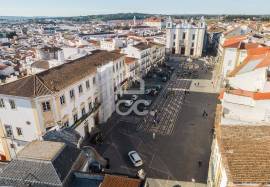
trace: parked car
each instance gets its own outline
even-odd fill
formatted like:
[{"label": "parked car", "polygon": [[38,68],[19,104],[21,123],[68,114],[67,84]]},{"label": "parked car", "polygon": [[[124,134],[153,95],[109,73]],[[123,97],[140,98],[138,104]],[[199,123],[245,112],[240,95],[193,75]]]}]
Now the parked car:
[{"label": "parked car", "polygon": [[156,87],[155,85],[155,89],[158,91],[159,91],[163,88],[162,87],[161,85],[157,85]]},{"label": "parked car", "polygon": [[145,92],[146,96],[147,95],[151,93],[151,89],[146,89]]},{"label": "parked car", "polygon": [[164,76],[163,78],[162,76],[162,81],[164,82],[168,82],[166,81],[168,80],[166,76]]},{"label": "parked car", "polygon": [[152,102],[151,100],[145,100],[147,101],[143,104],[148,107],[149,106],[153,103]]},{"label": "parked car", "polygon": [[135,101],[140,97],[137,95],[132,95],[131,99],[134,101]]},{"label": "parked car", "polygon": [[147,100],[143,103],[138,104],[138,110],[142,112],[142,111],[147,110],[152,103],[152,101],[151,100]]},{"label": "parked car", "polygon": [[125,106],[128,107],[132,106],[132,105],[134,101],[132,100],[125,100],[124,103]]},{"label": "parked car", "polygon": [[172,71],[174,71],[176,69],[173,67],[168,68]]},{"label": "parked car", "polygon": [[96,161],[95,161],[91,163],[90,163],[88,167],[89,167],[88,170],[89,168],[89,172],[97,173],[101,173],[103,169],[100,163]]},{"label": "parked car", "polygon": [[141,158],[137,152],[135,151],[130,151],[128,154],[129,157],[131,161],[135,167],[139,167],[143,165],[143,162]]},{"label": "parked car", "polygon": [[155,72],[159,73],[163,71],[162,70],[161,68],[157,68],[156,70],[155,68]]},{"label": "parked car", "polygon": [[159,92],[155,89],[152,89],[150,93],[151,96],[156,96],[158,93]]}]

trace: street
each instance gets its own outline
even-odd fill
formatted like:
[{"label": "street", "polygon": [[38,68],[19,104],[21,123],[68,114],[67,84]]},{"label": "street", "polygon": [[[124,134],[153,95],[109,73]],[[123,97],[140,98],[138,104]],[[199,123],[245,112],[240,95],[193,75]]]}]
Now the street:
[{"label": "street", "polygon": [[[126,174],[134,176],[140,168],[135,168],[131,163],[128,157],[127,153],[132,150],[137,151],[142,158],[144,164],[141,168],[145,170],[147,177],[184,181],[190,181],[194,178],[196,182],[206,183],[207,179],[208,165],[210,155],[212,138],[212,132],[215,108],[217,103],[217,94],[211,90],[211,80],[213,72],[204,70],[202,62],[198,62],[200,68],[198,72],[199,77],[195,79],[183,78],[179,77],[176,72],[181,70],[176,69],[170,80],[163,86],[163,89],[154,100],[150,110],[156,113],[154,116],[149,113],[143,117],[134,115],[124,116],[120,116],[115,113],[106,124],[100,125],[105,137],[104,143],[95,146],[99,153],[105,157],[110,159],[110,169],[112,172]],[[196,82],[201,82],[200,86],[193,86]],[[203,116],[204,110],[208,116]]]}]

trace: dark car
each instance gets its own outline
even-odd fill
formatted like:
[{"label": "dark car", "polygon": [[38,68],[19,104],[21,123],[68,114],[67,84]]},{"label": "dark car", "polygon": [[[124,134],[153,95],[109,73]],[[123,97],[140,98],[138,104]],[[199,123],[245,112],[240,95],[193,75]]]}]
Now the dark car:
[{"label": "dark car", "polygon": [[151,96],[155,96],[158,95],[158,91],[156,89],[152,89],[150,93]]},{"label": "dark car", "polygon": [[157,85],[156,87],[155,85],[155,89],[158,91],[159,91],[163,88],[162,87],[161,85]]},{"label": "dark car", "polygon": [[173,67],[168,68],[172,71],[174,71],[176,69]]},{"label": "dark car", "polygon": [[162,76],[162,81],[165,82],[167,82],[168,79],[165,75],[163,78]]},{"label": "dark car", "polygon": [[101,173],[103,169],[100,163],[96,161],[95,161],[89,164],[89,171],[93,173]]}]

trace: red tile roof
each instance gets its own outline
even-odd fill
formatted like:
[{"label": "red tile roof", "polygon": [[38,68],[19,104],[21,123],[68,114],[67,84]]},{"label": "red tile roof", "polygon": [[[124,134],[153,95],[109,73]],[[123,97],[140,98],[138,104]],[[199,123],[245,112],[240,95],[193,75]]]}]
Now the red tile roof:
[{"label": "red tile roof", "polygon": [[263,92],[265,93],[259,92],[254,92],[243,90],[238,89],[234,89],[234,90],[222,91],[220,94],[219,99],[223,99],[224,98],[224,94],[226,93],[239,96],[248,97],[252,98],[254,100],[270,100],[270,92]]},{"label": "red tile roof", "polygon": [[226,39],[223,45],[224,48],[236,48],[240,47],[241,42],[246,39],[247,39],[247,36],[238,36],[234,37],[231,38],[227,39]]},{"label": "red tile roof", "polygon": [[135,63],[137,59],[136,58],[126,57],[125,58],[125,63],[127,64],[131,64]]},{"label": "red tile roof", "polygon": [[223,163],[227,172],[229,183],[234,183],[229,186],[243,186],[248,186],[248,184],[251,186],[264,186],[264,184],[269,184],[270,180],[270,161],[269,157],[270,151],[270,125],[257,125],[253,126],[249,125],[221,125],[216,128],[218,144],[220,145],[221,154]]},{"label": "red tile roof", "polygon": [[160,18],[155,17],[152,17],[148,18],[144,21],[147,22],[163,22],[164,20]]},{"label": "red tile roof", "polygon": [[253,70],[260,68],[266,67],[270,66],[270,48],[266,48],[261,47],[254,49],[252,49],[248,50],[248,55],[244,61],[243,62],[243,63],[236,67],[229,75],[231,77],[236,75],[241,69],[252,61],[256,60],[260,60],[260,62]]},{"label": "red tile roof", "polygon": [[141,180],[137,179],[130,178],[122,176],[105,175],[104,179],[101,185],[101,187],[140,187],[141,183]]}]

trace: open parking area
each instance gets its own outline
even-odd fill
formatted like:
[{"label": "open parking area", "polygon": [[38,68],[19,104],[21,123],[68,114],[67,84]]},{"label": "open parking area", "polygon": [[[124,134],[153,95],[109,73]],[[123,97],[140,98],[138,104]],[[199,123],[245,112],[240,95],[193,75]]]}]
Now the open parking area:
[{"label": "open parking area", "polygon": [[[146,83],[146,88],[152,88],[159,84],[162,88],[156,96],[149,95],[139,95],[139,98],[147,99],[151,100],[151,105],[147,108],[150,112],[145,116],[139,116],[133,113],[127,116],[121,116],[115,113],[106,124],[101,125],[102,132],[104,136],[104,143],[95,146],[98,151],[105,157],[110,159],[110,171],[117,173],[121,173],[131,175],[136,175],[138,170],[142,168],[146,173],[147,177],[156,178],[189,181],[193,179],[197,182],[201,182],[206,183],[207,178],[208,164],[210,155],[212,136],[211,131],[213,127],[214,117],[214,113],[217,101],[217,93],[200,92],[200,86],[205,89],[204,85],[199,85],[195,93],[190,89],[194,83],[201,81],[206,80],[211,82],[212,70],[208,71],[203,62],[196,62],[198,68],[192,73],[179,65],[180,60],[176,59],[169,62],[170,66],[175,68],[168,80],[164,81],[160,77],[151,75],[145,79]],[[143,162],[143,166],[137,168],[133,166],[127,154],[133,150],[137,151]],[[132,99],[131,96],[123,96],[127,99]],[[207,112],[207,116],[203,116],[203,111]]]}]

